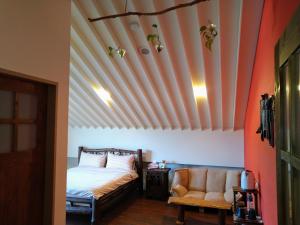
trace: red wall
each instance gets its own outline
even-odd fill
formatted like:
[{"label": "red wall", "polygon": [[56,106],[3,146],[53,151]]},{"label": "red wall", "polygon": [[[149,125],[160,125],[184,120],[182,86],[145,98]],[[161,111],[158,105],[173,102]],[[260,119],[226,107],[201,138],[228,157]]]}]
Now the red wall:
[{"label": "red wall", "polygon": [[264,93],[274,94],[274,48],[281,34],[289,22],[295,11],[300,4],[300,0],[265,0],[257,49],[255,62],[254,66],[245,122],[245,168],[253,170],[260,182],[261,188],[261,209],[265,225],[277,225],[277,215],[276,172],[276,167],[275,150],[270,147],[267,141],[261,142],[259,135],[255,133],[259,125],[259,105],[260,95]]}]

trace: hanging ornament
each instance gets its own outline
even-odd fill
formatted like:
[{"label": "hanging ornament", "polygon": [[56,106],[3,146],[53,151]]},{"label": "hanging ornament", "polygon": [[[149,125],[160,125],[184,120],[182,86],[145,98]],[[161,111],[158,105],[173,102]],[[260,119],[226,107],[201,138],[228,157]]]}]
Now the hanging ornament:
[{"label": "hanging ornament", "polygon": [[210,21],[208,21],[208,25],[206,27],[205,25],[200,27],[200,32],[202,36],[204,43],[205,41],[205,45],[211,52],[211,49],[213,42],[215,38],[218,34],[218,33],[216,29],[216,25],[214,24]]},{"label": "hanging ornament", "polygon": [[157,24],[153,24],[152,27],[155,29],[156,33],[150,34],[147,35],[147,41],[151,42],[151,43],[155,48],[157,52],[161,52],[162,51],[164,47],[161,42],[159,36],[158,32],[158,28]]},{"label": "hanging ornament", "polygon": [[125,56],[126,52],[126,50],[119,47],[118,48],[114,48],[110,46],[108,48],[108,52],[109,56],[114,57],[114,55],[118,55],[122,58]]}]

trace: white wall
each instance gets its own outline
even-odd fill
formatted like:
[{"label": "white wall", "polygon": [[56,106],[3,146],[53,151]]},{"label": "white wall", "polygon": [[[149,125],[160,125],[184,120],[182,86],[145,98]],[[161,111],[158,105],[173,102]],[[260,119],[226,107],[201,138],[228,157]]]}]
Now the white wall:
[{"label": "white wall", "polygon": [[68,157],[77,157],[78,146],[95,147],[116,147],[130,149],[136,149],[141,148],[145,152],[144,161],[156,161],[167,160],[168,162],[188,164],[209,165],[219,166],[240,167],[244,166],[244,130],[232,132],[233,131],[191,131],[169,130],[150,130],[118,129],[73,128],[69,127],[69,142]]},{"label": "white wall", "polygon": [[54,186],[54,225],[65,225],[65,196],[66,168],[68,120],[69,61],[70,23],[71,0],[0,0],[0,68],[25,74],[39,80],[44,80],[58,85],[57,95],[56,128],[55,159]]}]

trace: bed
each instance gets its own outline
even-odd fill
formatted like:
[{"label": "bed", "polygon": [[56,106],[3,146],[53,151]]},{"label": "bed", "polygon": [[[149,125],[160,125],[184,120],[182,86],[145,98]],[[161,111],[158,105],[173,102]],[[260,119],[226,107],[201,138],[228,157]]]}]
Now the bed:
[{"label": "bed", "polygon": [[[66,209],[67,213],[74,213],[87,214],[91,216],[91,224],[97,224],[100,219],[103,212],[113,206],[130,193],[138,191],[141,195],[143,191],[143,173],[142,150],[140,149],[136,151],[120,149],[109,148],[95,149],[91,149],[83,147],[79,147],[78,156],[78,164],[80,161],[81,155],[85,153],[103,155],[112,154],[118,156],[127,156],[134,155],[134,166],[133,171],[126,173],[113,168],[92,168],[90,167],[72,168],[68,170],[66,203]],[[100,188],[95,188],[95,185],[106,182],[108,177],[112,178]],[[95,180],[95,182],[90,182],[91,180]],[[100,176],[96,175],[98,174],[103,174]],[[110,181],[114,179],[114,183]],[[94,177],[96,179],[90,179]]]}]

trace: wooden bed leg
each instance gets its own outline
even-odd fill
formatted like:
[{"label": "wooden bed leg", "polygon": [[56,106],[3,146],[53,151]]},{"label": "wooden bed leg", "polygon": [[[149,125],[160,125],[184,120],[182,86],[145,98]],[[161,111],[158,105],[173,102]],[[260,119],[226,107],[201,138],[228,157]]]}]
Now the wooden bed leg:
[{"label": "wooden bed leg", "polygon": [[218,225],[225,225],[226,224],[225,220],[226,222],[226,210],[222,209],[219,209],[218,211],[219,217],[218,215],[219,222],[218,220]]},{"label": "wooden bed leg", "polygon": [[178,220],[177,218],[176,224],[183,225],[184,223],[184,206],[183,205],[179,205],[178,216]]},{"label": "wooden bed leg", "polygon": [[91,204],[92,210],[91,221],[91,225],[95,225],[96,223],[96,216],[95,218],[96,214],[95,216],[96,208],[96,200],[94,197],[92,200],[92,206]]}]

